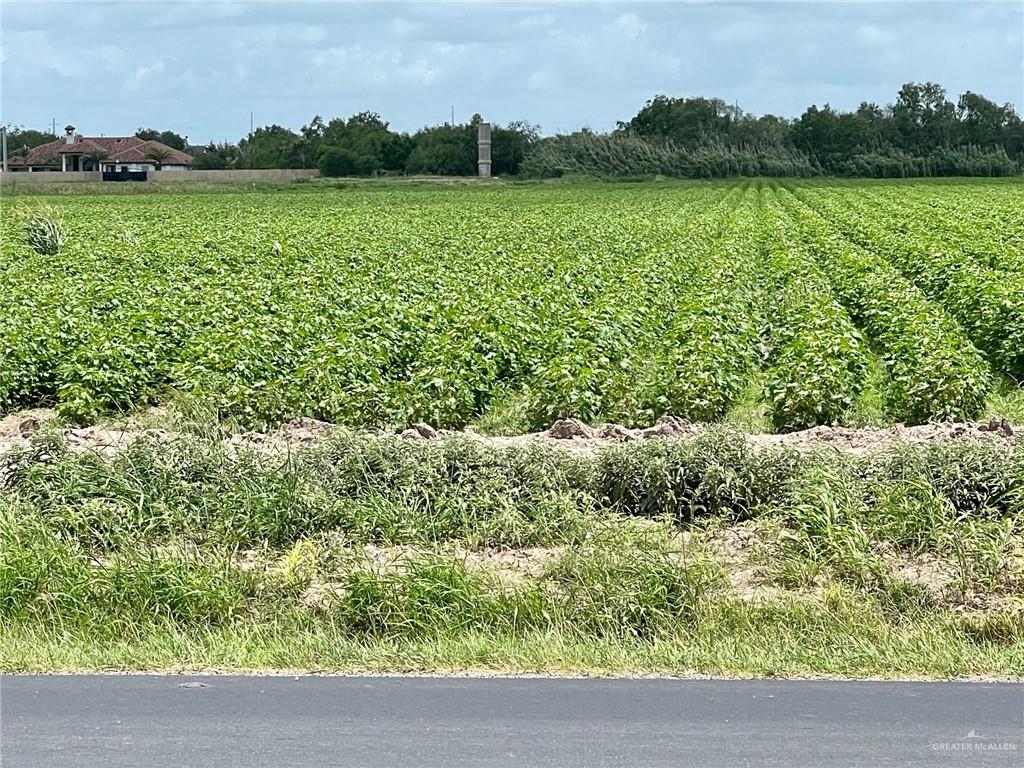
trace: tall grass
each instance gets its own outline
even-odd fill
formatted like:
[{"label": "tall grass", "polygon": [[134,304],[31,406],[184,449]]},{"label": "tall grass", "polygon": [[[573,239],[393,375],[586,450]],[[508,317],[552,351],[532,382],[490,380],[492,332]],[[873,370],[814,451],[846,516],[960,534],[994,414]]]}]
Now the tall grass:
[{"label": "tall grass", "polygon": [[690,149],[678,146],[669,141],[627,135],[582,132],[544,139],[532,148],[524,160],[521,171],[526,175],[547,178],[574,175],[584,175],[600,177],[636,177],[657,175],[685,178],[780,177],[805,177],[817,175],[816,169],[806,157],[795,151],[779,147],[761,148],[744,148],[714,145]]},{"label": "tall grass", "polygon": [[[791,641],[816,639],[833,653],[799,654],[804,669],[837,669],[853,662],[833,645],[855,639],[891,661],[894,631],[914,634],[931,625],[951,644],[973,644],[996,670],[1024,643],[1024,633],[1009,613],[952,612],[933,593],[899,578],[894,561],[937,557],[952,570],[956,595],[1020,596],[1024,580],[1016,565],[1024,517],[1024,445],[952,444],[861,456],[752,450],[735,434],[723,430],[694,441],[653,440],[580,455],[541,446],[497,449],[467,440],[414,442],[347,433],[290,455],[228,450],[218,441],[187,437],[166,445],[142,441],[112,458],[70,452],[52,438],[4,460],[0,498],[0,620],[5,635],[35,637],[41,651],[61,636],[88,656],[89,643],[105,644],[114,659],[125,642],[145,649],[157,636],[216,658],[210,638],[253,637],[250,660],[276,646],[273,664],[286,667],[306,658],[303,637],[344,638],[347,650],[324,658],[368,658],[385,647],[448,649],[450,658],[475,659],[468,642],[502,649],[508,664],[511,644],[549,637],[552,646],[616,648],[635,659],[652,658],[650,648],[665,643],[713,668],[724,661],[712,632],[732,633],[737,669],[786,667],[757,637],[788,621]],[[770,579],[795,591],[755,610],[733,593],[725,567],[708,547],[710,532],[748,518],[772,519],[779,538],[763,567]],[[544,547],[544,567],[511,580],[489,561],[468,560],[466,552],[517,550]],[[976,659],[939,659],[921,647],[920,660],[930,668],[972,669]],[[830,584],[815,600],[821,621],[804,616],[800,595]],[[693,646],[694,637],[715,646],[718,661]],[[864,627],[850,626],[851,616],[875,612]],[[152,648],[143,666],[171,652]]]}]

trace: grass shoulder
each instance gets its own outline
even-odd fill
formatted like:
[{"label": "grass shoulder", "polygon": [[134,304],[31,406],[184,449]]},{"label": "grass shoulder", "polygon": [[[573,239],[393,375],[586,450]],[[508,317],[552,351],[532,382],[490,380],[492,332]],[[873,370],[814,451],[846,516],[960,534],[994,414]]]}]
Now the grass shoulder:
[{"label": "grass shoulder", "polygon": [[694,440],[646,441],[583,454],[539,446],[497,448],[462,438],[420,442],[349,432],[283,454],[187,435],[168,444],[144,439],[108,456],[72,451],[59,435],[42,433],[29,447],[4,456],[0,500],[0,654],[6,671],[74,669],[292,669],[377,672],[465,670],[526,673],[1020,677],[1024,640],[1024,447],[1018,443],[900,446],[867,455],[752,448],[730,431],[719,430]]}]

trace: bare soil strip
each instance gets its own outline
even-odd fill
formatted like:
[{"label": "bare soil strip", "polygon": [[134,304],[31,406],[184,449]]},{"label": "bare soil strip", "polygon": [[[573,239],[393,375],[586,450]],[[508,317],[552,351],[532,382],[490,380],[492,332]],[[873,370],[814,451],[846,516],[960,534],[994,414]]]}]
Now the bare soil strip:
[{"label": "bare soil strip", "polygon": [[[785,434],[746,434],[745,438],[754,448],[782,448],[813,449],[828,447],[844,453],[862,454],[886,449],[899,444],[926,445],[962,440],[974,440],[1011,445],[1024,431],[1011,425],[1004,419],[992,419],[987,422],[935,422],[911,426],[898,424],[882,428],[854,428],[822,426]],[[546,431],[512,436],[484,436],[469,428],[461,431],[437,430],[426,424],[418,424],[397,434],[381,433],[405,440],[441,440],[453,438],[470,439],[497,448],[532,445],[544,445],[586,454],[611,445],[655,439],[694,439],[713,429],[714,425],[694,423],[666,414],[649,428],[631,429],[619,424],[605,424],[594,427],[575,419],[560,419]],[[274,452],[316,443],[342,427],[310,418],[298,418],[283,424],[272,432],[246,432],[229,435],[224,441],[231,446],[256,448]],[[71,450],[112,454],[144,436],[165,443],[181,436],[167,429],[140,429],[129,422],[123,427],[96,426],[59,429]],[[13,413],[0,419],[0,453],[29,446],[34,436],[57,419],[51,409],[33,409]]]}]

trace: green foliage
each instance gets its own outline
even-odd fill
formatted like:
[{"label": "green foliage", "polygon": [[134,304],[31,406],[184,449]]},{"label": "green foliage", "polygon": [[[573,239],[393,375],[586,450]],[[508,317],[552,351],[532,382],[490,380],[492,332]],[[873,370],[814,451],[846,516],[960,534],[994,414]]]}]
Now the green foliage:
[{"label": "green foliage", "polygon": [[237,167],[248,169],[282,169],[312,167],[315,159],[302,137],[286,128],[276,125],[258,128],[238,143],[238,152]]},{"label": "green foliage", "polygon": [[796,457],[785,452],[754,453],[735,432],[721,431],[690,441],[654,441],[639,446],[631,445],[618,446],[602,451],[595,461],[595,494],[608,501],[616,511],[633,516],[656,518],[668,517],[685,524],[706,516],[724,516],[734,519],[746,518],[783,497],[797,465]]},{"label": "green foliage", "polygon": [[122,547],[100,562],[87,550],[63,541],[30,510],[18,505],[0,502],[0,535],[6,544],[0,552],[0,620],[29,620],[90,626],[103,635],[156,623],[211,626],[232,621],[255,598],[259,587],[256,576],[239,569],[226,557],[173,546],[156,551]]},{"label": "green foliage", "polygon": [[[829,217],[847,237],[884,257],[927,296],[941,306],[959,322],[968,336],[1000,370],[1018,379],[1024,379],[1024,268],[1019,246],[1016,257],[1008,252],[1014,243],[999,244],[995,267],[972,258],[973,244],[969,241],[958,247],[943,236],[936,236],[930,216],[910,217],[896,211],[881,213],[854,196],[825,194],[810,197],[802,193],[809,203]],[[947,214],[953,221],[968,218],[973,214],[963,205]],[[982,227],[971,227],[981,240],[985,234]]]},{"label": "green foliage", "polygon": [[[439,427],[464,427],[514,402],[506,417],[539,430],[561,416],[647,427],[663,414],[719,422],[754,386],[763,385],[770,419],[778,430],[849,421],[866,377],[867,344],[884,365],[883,389],[890,418],[918,421],[978,415],[993,381],[979,348],[1004,373],[1020,371],[1022,263],[1013,184],[990,183],[951,188],[941,184],[904,185],[873,222],[858,211],[880,199],[878,186],[801,183],[797,197],[749,185],[688,184],[529,186],[477,189],[386,186],[336,192],[288,190],[253,205],[245,196],[212,194],[74,198],[54,207],[72,237],[55,252],[52,238],[41,238],[42,254],[26,244],[24,225],[35,209],[4,198],[1,284],[6,314],[0,328],[0,411],[50,404],[79,423],[185,393],[220,418],[257,428],[304,415],[353,426],[402,427],[422,420]],[[924,215],[934,205],[947,211],[934,226]]]},{"label": "green foliage", "polygon": [[[477,126],[480,120],[478,115],[468,124],[454,126],[448,125],[424,128],[412,135],[392,131],[378,113],[362,112],[347,119],[335,118],[326,123],[318,115],[302,129],[302,142],[318,160],[324,176],[370,175],[384,173],[404,173],[476,176],[477,172]],[[492,131],[492,171],[494,175],[517,174],[524,157],[539,136],[538,129],[526,123],[514,122],[506,126],[494,125]]]},{"label": "green foliage", "polygon": [[574,175],[634,177],[656,175],[687,178],[719,178],[749,176],[776,177],[804,177],[816,174],[816,169],[803,157],[791,149],[783,147],[757,148],[752,149],[716,144],[688,147],[674,144],[670,139],[650,138],[628,134],[599,134],[583,131],[572,135],[558,136],[540,140],[527,155],[522,165],[523,174],[544,178]]},{"label": "green foliage", "polygon": [[954,105],[939,84],[904,83],[894,104],[884,107],[864,101],[853,112],[839,112],[829,105],[808,107],[798,119],[790,121],[770,114],[757,117],[718,98],[656,96],[613,133],[599,136],[588,131],[544,140],[530,153],[525,164],[530,174],[544,177],[577,174],[604,176],[668,175],[696,178],[744,176],[801,176],[822,175],[901,178],[932,176],[1006,176],[1018,174],[1024,161],[1024,124],[1011,105],[999,105],[968,91]]},{"label": "green foliage", "polygon": [[807,428],[815,425],[842,422],[849,416],[868,376],[868,358],[865,340],[846,310],[831,292],[826,275],[803,246],[794,228],[772,200],[764,207],[766,292],[769,298],[770,349],[765,380],[765,393],[774,427],[782,431]]},{"label": "green foliage", "polygon": [[[161,627],[182,633],[278,626],[299,637],[332,626],[347,640],[363,643],[438,638],[522,637],[533,631],[617,642],[673,642],[697,632],[732,633],[754,618],[734,596],[705,537],[739,516],[770,524],[770,559],[760,564],[780,582],[810,587],[823,577],[852,587],[866,614],[881,609],[905,630],[941,597],[902,579],[892,562],[941,557],[951,570],[949,589],[963,595],[1014,593],[1020,572],[1011,565],[1024,511],[1024,445],[953,442],[935,447],[904,446],[861,456],[751,448],[739,435],[722,433],[695,441],[656,440],[578,456],[558,448],[500,449],[463,440],[411,442],[395,437],[343,435],[285,456],[261,451],[227,450],[219,440],[182,439],[162,445],[145,441],[111,457],[65,451],[60,441],[42,440],[25,452],[5,457],[0,506],[0,620],[8,631],[26,626],[120,640]],[[348,510],[386,501],[396,536],[383,536]],[[489,536],[485,510],[507,515],[498,504],[507,495],[524,525]],[[542,559],[515,579],[494,569],[497,562],[530,562],[524,545],[545,547]],[[1020,634],[994,616],[976,634],[1007,644]],[[807,608],[819,618],[838,615],[834,588]],[[764,627],[776,625],[783,602],[762,605]]]},{"label": "green foliage", "polygon": [[[807,463],[794,480],[786,515],[794,536],[785,540],[779,572],[809,579],[826,568],[852,582],[879,592],[894,604],[916,597],[892,574],[888,562],[892,557],[913,558],[944,557],[952,565],[948,587],[964,595],[973,589],[1013,588],[1012,577],[1007,570],[1013,549],[1012,536],[1019,534],[1024,471],[1019,452],[1001,453],[981,445],[946,445],[919,452],[899,446],[866,462],[834,457]],[[917,600],[928,598],[918,592]]]},{"label": "green foliage", "polygon": [[682,551],[663,528],[636,529],[606,527],[596,529],[561,556],[547,571],[546,580],[561,596],[568,623],[584,635],[650,639],[664,632],[695,624],[702,610],[724,586],[724,575],[716,564],[698,554]]},{"label": "green foliage", "polygon": [[57,136],[47,131],[40,131],[31,129],[27,129],[22,126],[16,126],[8,130],[7,137],[9,150],[12,155],[14,155],[41,145],[56,141]]},{"label": "green foliage", "polygon": [[321,151],[318,166],[322,176],[327,177],[355,176],[368,171],[366,167],[360,165],[360,158],[356,157],[351,151],[345,149],[329,147]]},{"label": "green foliage", "polygon": [[172,151],[167,148],[159,146],[149,146],[145,152],[145,158],[154,162],[157,170],[160,170],[161,164],[170,157]]},{"label": "green foliage", "polygon": [[67,234],[61,222],[52,211],[43,211],[31,214],[25,224],[25,240],[29,248],[42,256],[55,256],[59,254],[67,240]]},{"label": "green foliage", "polygon": [[579,304],[552,350],[535,367],[529,382],[528,418],[535,427],[543,427],[558,417],[574,416],[589,421],[608,419],[646,426],[666,412],[696,420],[719,420],[742,392],[758,362],[758,311],[754,277],[757,267],[751,243],[756,234],[754,223],[746,214],[733,211],[740,197],[736,188],[723,195],[720,188],[692,198],[676,212],[660,210],[637,241],[626,243],[627,260],[607,261],[590,279],[602,277],[606,287],[595,285],[596,299]]},{"label": "green foliage", "polygon": [[888,373],[886,398],[889,415],[909,423],[919,423],[935,417],[970,418],[981,412],[986,394],[993,384],[990,368],[957,324],[939,307],[927,300],[918,289],[881,257],[855,246],[838,234],[833,227],[788,194],[785,203],[809,250],[815,255],[831,282],[832,287],[855,321],[862,325],[879,350]]},{"label": "green foliage", "polygon": [[431,636],[456,634],[484,630],[512,632],[535,623],[540,616],[542,605],[540,593],[520,593],[503,591],[486,575],[470,572],[464,563],[446,557],[422,555],[398,570],[383,574],[372,566],[347,573],[341,585],[346,598],[337,602],[335,617],[354,633],[376,637]]},{"label": "green foliage", "polygon": [[145,140],[152,140],[157,141],[170,147],[182,151],[187,151],[187,146],[186,141],[184,137],[172,131],[160,131],[153,129],[145,129],[141,128],[136,131],[136,137]]},{"label": "green foliage", "polygon": [[458,175],[471,176],[477,174],[477,144],[476,129],[472,126],[452,126],[447,125],[423,129],[413,136],[414,147],[407,160],[406,171],[413,174],[448,175]]},{"label": "green foliage", "polygon": [[234,168],[238,160],[238,147],[225,142],[219,144],[212,142],[198,151],[193,151],[193,159],[191,167],[197,170],[222,170]]}]

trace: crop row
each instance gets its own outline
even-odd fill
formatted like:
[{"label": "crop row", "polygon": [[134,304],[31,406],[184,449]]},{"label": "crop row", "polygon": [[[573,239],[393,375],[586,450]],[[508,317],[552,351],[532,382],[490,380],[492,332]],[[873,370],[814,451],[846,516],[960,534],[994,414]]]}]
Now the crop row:
[{"label": "crop row", "polygon": [[578,307],[571,315],[563,317],[555,345],[537,360],[526,385],[529,392],[528,421],[533,427],[542,427],[555,419],[573,415],[588,421],[604,419],[632,422],[649,420],[650,415],[640,415],[644,405],[639,397],[638,378],[661,348],[678,309],[680,295],[701,278],[702,258],[721,240],[725,227],[734,219],[738,189],[711,201],[697,214],[679,218],[679,227],[667,230],[655,241],[648,232],[635,259],[590,302]]},{"label": "crop row", "polygon": [[865,383],[868,369],[868,352],[865,340],[846,310],[834,295],[825,274],[801,241],[794,225],[781,207],[774,193],[765,192],[761,202],[761,239],[764,249],[764,277],[770,327],[767,335],[771,344],[765,375],[765,393],[772,421],[776,429],[784,430],[845,421]]},{"label": "crop row", "polygon": [[[73,201],[63,211],[70,243],[58,256],[42,256],[21,245],[13,225],[4,238],[4,289],[11,300],[1,333],[0,406],[4,409],[54,402],[69,417],[88,421],[103,411],[160,399],[169,388],[206,398],[220,413],[252,424],[302,414],[351,424],[378,425],[423,420],[446,426],[460,425],[487,409],[494,394],[518,387],[563,345],[566,333],[616,286],[646,284],[642,260],[659,262],[691,220],[706,212],[728,190],[709,186],[683,198],[659,190],[576,195],[495,193],[470,196],[410,193],[338,200],[319,196],[283,196],[249,209],[247,197],[133,199],[138,218],[124,216],[123,201]],[[652,324],[666,319],[661,306],[645,314]]]},{"label": "crop row", "polygon": [[[1024,362],[1024,272],[998,268],[966,248],[969,228],[947,213],[980,206],[971,196],[959,201],[943,186],[907,186],[909,225],[897,228],[898,201],[882,188],[809,183],[792,192],[762,186],[688,183],[473,189],[405,188],[266,194],[76,196],[50,201],[4,199],[0,253],[0,412],[48,404],[79,422],[186,392],[223,418],[254,427],[303,415],[357,426],[398,426],[420,421],[453,428],[479,420],[499,429],[539,428],[564,415],[645,425],[666,412],[714,422],[760,387],[766,411],[777,430],[848,421],[878,359],[885,367],[884,393],[889,417],[912,421],[979,414],[993,377],[975,344],[1005,373],[1019,373]],[[1012,188],[976,186],[994,221],[985,254],[1015,236]],[[34,251],[24,239],[24,220],[40,213],[62,221],[68,238],[57,254]],[[945,212],[942,227],[929,234],[924,212],[932,202]],[[873,220],[866,209],[874,200],[885,201]]]},{"label": "crop row", "polygon": [[851,190],[838,191],[836,197],[860,210],[870,206],[872,218],[894,232],[908,234],[927,243],[930,249],[960,254],[986,267],[1024,272],[1024,200],[1012,186],[990,192],[983,191],[965,195],[961,188],[939,189],[926,196],[903,190],[882,187],[855,192]]},{"label": "crop row", "polygon": [[888,228],[884,217],[864,203],[846,198],[834,198],[828,195],[810,195],[802,191],[799,196],[835,224],[846,237],[886,258],[929,297],[943,306],[963,327],[969,337],[990,359],[997,368],[1019,379],[1024,379],[1024,273],[987,267],[948,247],[931,235],[899,227]]},{"label": "crop row", "polygon": [[886,391],[887,408],[890,415],[900,420],[918,422],[937,417],[973,417],[983,408],[985,396],[992,383],[988,365],[954,321],[884,259],[851,243],[837,229],[791,194],[783,192],[783,203],[810,251],[815,255],[831,282],[833,290],[880,351],[888,376]]},{"label": "crop row", "polygon": [[785,186],[811,199],[834,201],[867,214],[873,223],[895,233],[904,234],[926,241],[933,250],[955,253],[988,267],[1013,271],[1024,271],[1024,206],[1019,184],[966,183],[921,185],[862,183],[805,183],[796,186],[790,183]]}]

